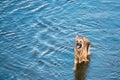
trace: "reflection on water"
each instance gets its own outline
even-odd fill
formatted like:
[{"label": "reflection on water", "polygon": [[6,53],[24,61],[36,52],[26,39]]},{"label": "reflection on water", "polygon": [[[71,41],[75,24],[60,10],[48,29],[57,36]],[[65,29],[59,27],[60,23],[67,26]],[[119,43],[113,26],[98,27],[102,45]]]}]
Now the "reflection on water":
[{"label": "reflection on water", "polygon": [[85,80],[86,77],[86,73],[88,72],[86,72],[89,65],[89,63],[83,64],[85,63],[80,63],[82,64],[77,64],[77,67],[75,71],[75,80]]}]

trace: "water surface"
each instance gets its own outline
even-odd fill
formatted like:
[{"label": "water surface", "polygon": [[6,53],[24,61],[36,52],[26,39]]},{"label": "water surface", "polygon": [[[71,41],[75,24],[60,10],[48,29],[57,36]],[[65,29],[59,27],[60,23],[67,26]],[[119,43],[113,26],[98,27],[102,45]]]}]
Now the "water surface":
[{"label": "water surface", "polygon": [[[120,39],[120,1],[118,0],[61,0],[0,0],[0,80],[81,80],[96,80],[119,80],[120,78]],[[74,52],[74,39],[77,32],[81,36],[87,35],[85,36],[90,39],[92,45],[91,52],[91,59],[89,65],[81,68],[78,72],[73,72]]]}]

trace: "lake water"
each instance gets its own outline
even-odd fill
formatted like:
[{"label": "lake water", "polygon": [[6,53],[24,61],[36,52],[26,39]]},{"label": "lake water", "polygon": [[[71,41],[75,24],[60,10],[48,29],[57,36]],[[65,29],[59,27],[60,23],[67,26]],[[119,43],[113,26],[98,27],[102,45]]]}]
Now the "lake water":
[{"label": "lake water", "polygon": [[[0,0],[0,80],[120,80],[120,0]],[[85,35],[91,42],[91,56],[90,63],[86,66],[81,66],[77,72],[74,72],[73,68],[74,62],[74,39],[77,33],[81,36]]]}]

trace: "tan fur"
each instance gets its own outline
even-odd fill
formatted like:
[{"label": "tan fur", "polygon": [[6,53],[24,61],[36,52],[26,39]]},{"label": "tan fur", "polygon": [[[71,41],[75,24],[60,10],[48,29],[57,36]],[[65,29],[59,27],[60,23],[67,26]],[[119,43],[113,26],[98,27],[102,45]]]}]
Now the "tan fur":
[{"label": "tan fur", "polygon": [[[82,37],[82,38],[77,35],[76,36],[75,41],[74,54],[75,58],[74,63],[74,69],[76,69],[76,65],[79,63],[86,62],[84,63],[89,62],[90,50],[90,42],[86,37]],[[76,42],[83,44],[82,45],[82,47],[80,48],[76,48]]]}]

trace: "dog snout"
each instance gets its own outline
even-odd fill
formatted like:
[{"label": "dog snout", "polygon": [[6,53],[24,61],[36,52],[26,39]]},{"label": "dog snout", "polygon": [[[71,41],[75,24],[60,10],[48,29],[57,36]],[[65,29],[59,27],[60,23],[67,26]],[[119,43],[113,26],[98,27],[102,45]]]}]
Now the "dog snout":
[{"label": "dog snout", "polygon": [[80,43],[76,43],[76,47],[78,48],[81,48],[82,46],[82,44]]}]

